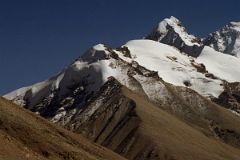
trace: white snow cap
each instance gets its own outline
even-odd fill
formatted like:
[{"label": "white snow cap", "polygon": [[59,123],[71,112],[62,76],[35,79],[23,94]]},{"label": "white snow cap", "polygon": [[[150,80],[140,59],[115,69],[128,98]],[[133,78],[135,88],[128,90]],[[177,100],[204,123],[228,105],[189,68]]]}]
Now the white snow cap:
[{"label": "white snow cap", "polygon": [[[162,21],[160,22],[158,26],[157,31],[162,35],[166,35],[169,30],[170,29],[166,26],[171,26],[176,33],[179,34],[179,35],[184,42],[189,46],[191,46],[195,45],[200,46],[200,44],[194,41],[197,38],[193,35],[191,35],[187,33],[186,29],[182,24],[180,20],[173,16],[169,17],[171,18],[166,18]],[[165,36],[161,36],[163,37]],[[161,38],[160,39],[161,41]]]},{"label": "white snow cap", "polygon": [[210,34],[209,35],[204,41],[205,44],[213,48],[218,51],[235,56],[239,58],[240,58],[240,22],[230,22],[230,23],[226,25],[222,28],[217,31]]},{"label": "white snow cap", "polygon": [[93,45],[93,49],[98,50],[96,51],[101,51],[106,49],[104,45],[105,44],[98,44],[94,46]]},{"label": "white snow cap", "polygon": [[230,24],[233,28],[234,29],[239,32],[240,32],[240,22],[230,22]]},{"label": "white snow cap", "polygon": [[230,22],[230,23],[235,26],[239,26],[240,28],[240,22],[237,22],[234,21]]},{"label": "white snow cap", "polygon": [[[216,97],[223,91],[223,87],[221,85],[222,81],[216,79],[212,79],[208,78],[202,73],[198,72],[194,66],[191,63],[192,58],[182,54],[175,48],[161,43],[150,40],[133,40],[123,45],[127,47],[130,51],[134,61],[138,62],[138,64],[148,69],[153,71],[157,71],[159,76],[165,81],[172,84],[179,86],[185,86],[184,83],[185,81],[189,81],[191,84],[190,88],[196,91],[202,95],[207,97],[211,96]],[[203,56],[202,61],[206,59]],[[211,68],[217,67],[217,64]],[[240,72],[233,72],[236,74],[240,73]],[[218,73],[217,71],[213,73]]]},{"label": "white snow cap", "polygon": [[162,32],[164,32],[162,33],[167,32],[167,27],[166,29],[167,24],[171,26],[174,26],[179,24],[180,23],[181,23],[176,17],[172,16],[170,18],[166,18],[162,21],[159,23],[158,27],[158,31]]}]

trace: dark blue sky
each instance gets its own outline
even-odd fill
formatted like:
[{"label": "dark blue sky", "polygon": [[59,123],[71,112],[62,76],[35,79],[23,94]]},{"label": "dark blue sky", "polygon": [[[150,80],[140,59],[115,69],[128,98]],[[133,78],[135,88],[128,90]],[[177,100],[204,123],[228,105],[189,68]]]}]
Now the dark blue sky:
[{"label": "dark blue sky", "polygon": [[164,18],[172,15],[180,19],[186,27],[190,33],[193,33],[198,36],[203,37],[209,33],[214,31],[231,21],[240,21],[240,0],[197,0],[115,0],[4,0],[0,0],[0,95],[20,87],[28,85],[45,79],[54,74],[70,63],[88,48],[97,43],[104,43],[112,47],[118,46],[129,40],[143,37],[148,33]]}]

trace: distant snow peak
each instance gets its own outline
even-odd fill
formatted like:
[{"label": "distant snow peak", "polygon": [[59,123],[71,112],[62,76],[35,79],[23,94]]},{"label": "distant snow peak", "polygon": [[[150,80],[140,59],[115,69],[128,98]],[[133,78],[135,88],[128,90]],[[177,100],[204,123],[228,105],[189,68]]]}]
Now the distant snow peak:
[{"label": "distant snow peak", "polygon": [[209,35],[208,37],[204,39],[203,43],[205,44],[203,45],[207,45],[213,48],[218,51],[231,55],[238,57],[240,57],[240,22],[231,22],[227,25],[226,25],[219,30],[210,34]]},{"label": "distant snow peak", "polygon": [[240,22],[230,22],[230,24],[236,31],[240,32]]},{"label": "distant snow peak", "polygon": [[98,44],[92,47],[96,50],[105,50],[106,48],[104,44]]},{"label": "distant snow peak", "polygon": [[160,40],[164,38],[163,34],[164,35],[166,35],[168,32],[170,28],[171,27],[175,32],[179,34],[179,36],[183,36],[180,38],[182,38],[186,39],[186,43],[189,45],[193,45],[195,43],[196,45],[200,45],[198,43],[194,42],[189,42],[189,40],[196,38],[192,35],[189,35],[186,30],[186,29],[183,25],[181,21],[176,18],[172,16],[170,18],[166,18],[162,21],[159,24],[157,30],[162,35],[161,38],[160,36],[158,41],[162,41]]},{"label": "distant snow peak", "polygon": [[196,37],[193,35],[188,34],[187,30],[186,29],[183,25],[181,21],[176,18],[172,16],[170,18],[166,18],[158,24],[158,25],[151,34],[150,34],[145,38],[148,39],[156,41],[173,46],[180,50],[182,52],[184,52],[191,56],[195,57],[199,55],[203,48],[203,46],[200,39]]},{"label": "distant snow peak", "polygon": [[94,46],[89,49],[78,59],[76,60],[83,61],[87,61],[88,63],[97,62],[95,61],[106,59],[108,57],[109,53],[107,50],[107,46],[106,48],[104,44],[98,44]]}]

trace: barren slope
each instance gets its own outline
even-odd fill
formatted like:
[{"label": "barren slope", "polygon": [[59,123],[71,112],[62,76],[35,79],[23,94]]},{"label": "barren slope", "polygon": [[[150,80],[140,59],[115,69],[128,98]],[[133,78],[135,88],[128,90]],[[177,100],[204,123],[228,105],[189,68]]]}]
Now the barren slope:
[{"label": "barren slope", "polygon": [[109,150],[89,142],[84,138],[79,135],[74,134],[52,124],[38,116],[20,107],[15,105],[8,101],[0,97],[0,160],[23,160],[27,159],[32,160],[52,159],[50,160],[59,159],[70,160],[81,159],[85,160],[108,159],[110,160],[125,159]]},{"label": "barren slope", "polygon": [[[140,117],[141,121],[138,130],[139,133],[144,135],[149,138],[152,143],[155,144],[155,148],[158,152],[158,159],[185,160],[193,160],[191,159],[200,160],[238,160],[240,155],[240,150],[232,147],[221,142],[210,136],[205,135],[193,127],[184,123],[177,118],[164,111],[144,98],[132,92],[126,88],[122,89],[124,95],[132,99],[136,102],[136,114]],[[229,118],[227,113],[226,118]],[[232,125],[233,123],[228,125]]]},{"label": "barren slope", "polygon": [[240,126],[239,128],[240,119],[225,108],[220,107],[193,91],[184,87],[177,87],[169,84],[165,84],[169,92],[168,98],[165,98],[165,102],[159,103],[159,101],[155,101],[148,99],[146,95],[139,95],[123,86],[112,77],[107,81],[85,107],[76,112],[76,114],[67,121],[63,118],[57,123],[75,132],[82,134],[89,139],[102,145],[120,154],[129,159],[140,160],[144,159],[151,160],[156,160],[161,159],[166,160],[170,159],[181,160],[189,159],[206,160],[221,160],[225,159],[234,160],[238,160],[240,143]]}]

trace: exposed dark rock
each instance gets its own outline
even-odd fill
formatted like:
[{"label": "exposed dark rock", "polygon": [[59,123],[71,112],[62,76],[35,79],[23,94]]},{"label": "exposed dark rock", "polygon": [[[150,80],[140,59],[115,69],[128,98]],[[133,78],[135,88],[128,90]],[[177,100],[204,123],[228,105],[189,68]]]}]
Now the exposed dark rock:
[{"label": "exposed dark rock", "polygon": [[195,62],[190,63],[193,65],[191,66],[194,66],[197,70],[198,72],[203,73],[208,73],[208,71],[206,69],[205,65],[201,63],[200,64]]},{"label": "exposed dark rock", "polygon": [[217,78],[214,74],[210,73],[206,73],[205,76],[205,77],[213,79],[217,79]]},{"label": "exposed dark rock", "polygon": [[231,83],[225,82],[224,85],[224,91],[220,94],[218,98],[213,98],[213,101],[218,104],[228,109],[230,109],[238,113],[240,113],[240,84],[239,82]]},{"label": "exposed dark rock", "polygon": [[236,147],[240,147],[240,134],[234,131],[235,130],[221,128],[218,124],[211,123],[211,128],[215,134],[215,136],[222,140],[224,142]]},{"label": "exposed dark rock", "polygon": [[186,80],[182,83],[187,87],[191,86],[191,82],[187,80]]},{"label": "exposed dark rock", "polygon": [[[121,85],[114,77],[109,77],[109,79],[93,97],[88,105],[83,110],[72,117],[70,121],[65,125],[65,127],[75,132],[80,133],[89,139],[115,151],[127,157],[133,151],[140,150],[135,153],[139,158],[144,159],[150,155],[158,153],[152,150],[144,150],[138,149],[134,147],[136,143],[140,143],[143,139],[141,138],[142,136],[138,134],[138,127],[141,121],[136,113],[135,108],[136,107],[135,102],[129,99],[122,95],[121,90]],[[146,143],[151,143],[150,141]]]},{"label": "exposed dark rock", "polygon": [[108,48],[105,49],[110,53],[110,57],[114,58],[115,59],[119,59],[119,55],[118,57],[117,53],[116,53],[112,50],[114,49]]},{"label": "exposed dark rock", "polygon": [[132,57],[128,48],[129,47],[123,46],[122,47],[116,48],[116,50],[122,52],[125,57],[132,58]]},{"label": "exposed dark rock", "polygon": [[[190,46],[185,43],[184,40],[182,40],[178,33],[177,33],[171,28],[169,28],[169,32],[167,34],[164,38],[162,38],[160,42],[173,46],[177,48],[182,52],[186,53],[190,56],[194,57],[198,57],[198,56],[201,52],[204,46],[202,45],[203,46],[194,45]],[[196,41],[198,41],[197,39]]]},{"label": "exposed dark rock", "polygon": [[197,63],[193,60],[191,60],[191,65],[196,68],[198,72],[205,74],[205,77],[213,79],[220,79],[217,77],[213,74],[208,72],[206,69],[205,65],[201,63]]},{"label": "exposed dark rock", "polygon": [[177,62],[177,57],[175,57],[167,56],[167,58],[175,62]]}]

